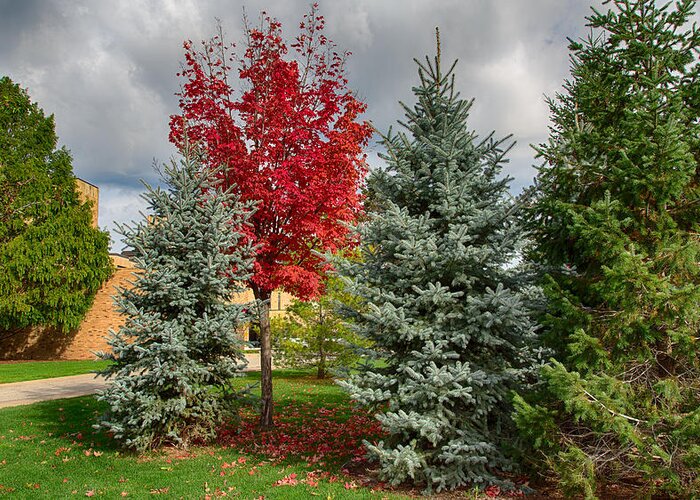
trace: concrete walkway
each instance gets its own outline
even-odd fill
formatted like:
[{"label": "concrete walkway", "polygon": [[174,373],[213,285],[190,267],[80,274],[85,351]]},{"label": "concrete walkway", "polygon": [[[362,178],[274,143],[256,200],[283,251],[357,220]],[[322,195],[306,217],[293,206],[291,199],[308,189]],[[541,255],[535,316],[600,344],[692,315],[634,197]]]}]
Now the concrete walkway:
[{"label": "concrete walkway", "polygon": [[105,380],[101,378],[95,378],[95,374],[78,375],[4,384],[0,384],[0,408],[30,404],[41,401],[82,396],[92,394],[106,386]]},{"label": "concrete walkway", "polygon": [[[93,394],[104,388],[107,384],[103,378],[96,378],[94,374],[86,374],[4,384],[0,384],[0,408],[30,404],[42,401],[75,397]],[[260,359],[259,354],[246,354],[249,364],[245,371],[260,371]]]}]

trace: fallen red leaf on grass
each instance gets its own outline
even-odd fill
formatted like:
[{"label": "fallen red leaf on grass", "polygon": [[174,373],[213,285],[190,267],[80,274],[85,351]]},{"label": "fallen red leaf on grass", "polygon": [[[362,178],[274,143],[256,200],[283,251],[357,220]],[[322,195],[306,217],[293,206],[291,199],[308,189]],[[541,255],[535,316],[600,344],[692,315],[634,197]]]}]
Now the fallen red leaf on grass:
[{"label": "fallen red leaf on grass", "polygon": [[382,437],[381,426],[370,412],[362,410],[354,410],[348,416],[346,407],[327,407],[316,409],[308,405],[290,404],[278,418],[274,428],[261,430],[258,425],[258,419],[252,412],[244,415],[240,424],[237,428],[222,429],[219,434],[221,443],[247,453],[262,455],[270,458],[277,463],[291,457],[304,460],[308,465],[327,463],[340,464],[351,461],[362,462],[366,452],[363,444],[363,440],[376,441]]},{"label": "fallen red leaf on grass", "polygon": [[297,474],[296,473],[292,473],[288,475],[277,481],[272,485],[277,486],[294,486],[298,484],[300,482],[295,478],[297,478]]},{"label": "fallen red leaf on grass", "polygon": [[501,491],[500,487],[493,485],[491,485],[484,489],[485,494],[489,497],[496,497],[500,495]]},{"label": "fallen red leaf on grass", "polygon": [[166,487],[162,488],[152,489],[148,492],[153,495],[160,494],[165,494],[169,492],[170,487]]}]

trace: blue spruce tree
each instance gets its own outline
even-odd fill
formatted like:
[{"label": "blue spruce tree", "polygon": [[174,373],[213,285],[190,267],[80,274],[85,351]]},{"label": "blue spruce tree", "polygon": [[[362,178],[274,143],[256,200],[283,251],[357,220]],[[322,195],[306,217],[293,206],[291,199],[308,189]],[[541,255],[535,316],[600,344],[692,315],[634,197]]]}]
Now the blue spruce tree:
[{"label": "blue spruce tree", "polygon": [[241,341],[236,332],[237,326],[246,320],[244,306],[230,302],[231,296],[248,277],[251,269],[251,247],[245,243],[241,231],[250,215],[250,207],[243,206],[232,193],[219,190],[212,174],[203,168],[195,153],[187,152],[180,165],[174,163],[164,167],[163,177],[168,189],[146,187],[147,191],[143,196],[148,203],[151,216],[132,227],[121,228],[126,243],[135,250],[137,268],[133,288],[120,290],[115,300],[120,311],[127,316],[125,325],[111,335],[112,352],[101,355],[114,363],[100,374],[113,382],[97,397],[111,406],[99,424],[129,447],[141,450],[167,444],[185,445],[193,440],[201,441],[213,437],[219,424],[236,416],[236,407],[242,395],[231,386],[231,379],[246,366]]},{"label": "blue spruce tree", "polygon": [[412,110],[405,106],[405,132],[385,137],[387,169],[374,171],[369,178],[371,208],[359,231],[362,259],[338,264],[352,292],[363,298],[365,307],[353,315],[360,333],[375,343],[377,360],[360,367],[359,371],[341,383],[360,404],[375,408],[388,438],[376,446],[366,443],[371,456],[378,460],[382,477],[394,484],[410,481],[424,485],[427,491],[451,489],[464,485],[508,484],[500,474],[513,468],[514,427],[510,419],[512,392],[519,389],[535,372],[531,346],[536,336],[528,305],[534,292],[513,265],[524,234],[515,219],[520,205],[508,195],[509,178],[499,177],[508,148],[490,135],[481,141],[466,125],[472,101],[461,100],[454,87],[453,67],[441,75],[438,55],[434,63],[419,64],[420,85],[413,90],[418,102]]}]

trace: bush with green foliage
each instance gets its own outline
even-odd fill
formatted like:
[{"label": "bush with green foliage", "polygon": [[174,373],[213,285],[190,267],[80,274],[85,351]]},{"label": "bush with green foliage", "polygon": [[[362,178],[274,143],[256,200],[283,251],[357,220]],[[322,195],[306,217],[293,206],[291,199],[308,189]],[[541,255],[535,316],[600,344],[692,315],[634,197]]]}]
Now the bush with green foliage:
[{"label": "bush with green foliage", "polygon": [[333,276],[326,280],[325,292],[317,300],[304,302],[295,299],[286,310],[286,315],[272,319],[273,344],[276,364],[296,368],[315,367],[319,379],[326,378],[333,370],[351,367],[359,361],[360,357],[357,346],[367,347],[367,342],[355,333],[352,328],[340,314],[340,308],[359,307],[357,299],[345,291],[345,286],[339,278]]},{"label": "bush with green foliage", "polygon": [[22,329],[36,325],[50,326],[66,332],[77,327],[92,303],[95,294],[113,270],[108,251],[109,235],[93,227],[89,203],[81,203],[78,195],[69,152],[64,148],[58,149],[53,116],[46,117],[36,103],[32,103],[27,93],[6,76],[0,79],[0,270],[0,331],[18,332]]},{"label": "bush with green foliage", "polygon": [[697,54],[700,49],[700,31],[689,24],[695,1],[687,0],[661,5],[651,0],[615,0],[607,12],[594,11],[588,19],[594,31],[588,39],[571,43],[572,63],[571,78],[550,105],[553,123],[549,140],[537,149],[544,162],[537,175],[535,203],[530,214],[534,243],[529,256],[548,272],[545,287],[550,302],[543,332],[558,358],[542,372],[546,389],[539,400],[518,402],[517,422],[569,493],[594,498],[598,478],[613,481],[629,477],[643,481],[651,491],[658,488],[677,493],[700,490],[700,363],[697,350],[700,327],[700,202],[700,171],[700,80]]},{"label": "bush with green foliage", "polygon": [[363,308],[353,314],[359,333],[374,343],[376,359],[360,366],[359,371],[342,384],[359,403],[379,410],[377,417],[389,437],[375,445],[366,442],[371,456],[379,461],[381,476],[395,485],[409,480],[424,486],[427,491],[449,489],[465,485],[507,484],[501,473],[514,469],[513,452],[518,440],[512,420],[512,391],[521,389],[536,372],[532,347],[536,337],[529,304],[533,294],[522,273],[511,264],[524,235],[515,218],[521,206],[508,195],[509,178],[499,177],[507,149],[490,135],[480,140],[466,125],[472,102],[461,99],[455,89],[452,69],[443,75],[438,61],[419,66],[420,84],[413,89],[418,102],[413,109],[406,107],[406,133],[385,137],[387,169],[373,171],[369,179],[371,210],[359,228],[361,258],[338,264],[352,294],[359,296]]},{"label": "bush with green foliage", "polygon": [[99,374],[111,380],[111,384],[97,397],[111,407],[99,424],[127,446],[141,450],[168,443],[185,446],[191,441],[206,441],[212,438],[220,424],[235,419],[239,402],[244,394],[233,387],[231,379],[246,366],[242,340],[237,333],[238,325],[248,320],[244,305],[231,303],[232,295],[249,276],[252,268],[252,249],[241,234],[251,212],[250,207],[239,202],[231,191],[220,192],[213,174],[201,164],[198,156],[188,151],[180,166],[175,163],[164,167],[163,176],[168,189],[146,187],[147,191],[143,196],[148,203],[152,217],[133,226],[121,228],[126,243],[134,249],[137,271],[131,288],[121,289],[116,301],[119,311],[126,315],[126,322],[109,340],[114,352],[100,354],[102,358],[114,362]]}]

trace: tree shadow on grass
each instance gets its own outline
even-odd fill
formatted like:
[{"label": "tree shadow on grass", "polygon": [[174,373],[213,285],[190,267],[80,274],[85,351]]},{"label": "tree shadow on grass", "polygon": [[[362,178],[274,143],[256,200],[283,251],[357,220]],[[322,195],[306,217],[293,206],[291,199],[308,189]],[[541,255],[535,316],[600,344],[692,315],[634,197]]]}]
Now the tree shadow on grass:
[{"label": "tree shadow on grass", "polygon": [[89,447],[103,451],[119,451],[119,443],[114,440],[101,430],[97,430],[92,427],[107,408],[106,403],[97,401],[94,396],[84,396],[75,398],[52,400],[3,409],[2,414],[3,427],[24,427],[29,423],[32,432],[59,441],[65,441],[67,447],[77,442]]}]

